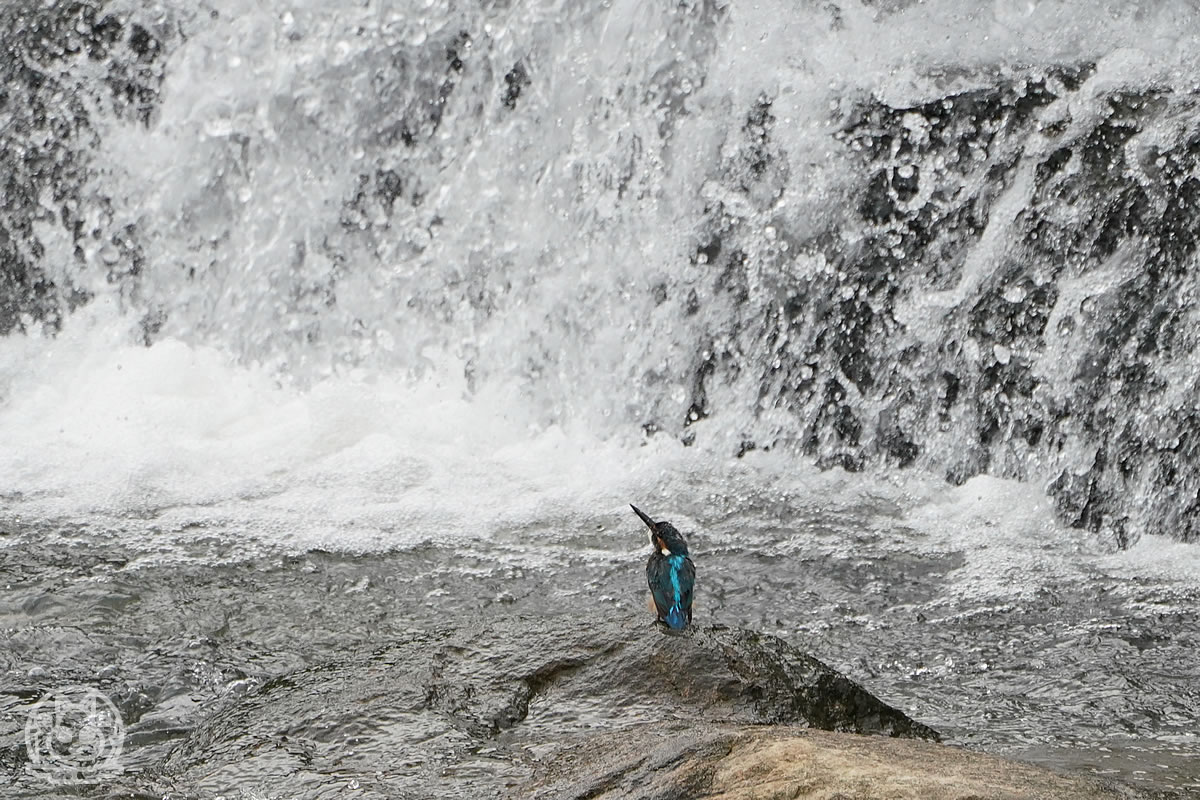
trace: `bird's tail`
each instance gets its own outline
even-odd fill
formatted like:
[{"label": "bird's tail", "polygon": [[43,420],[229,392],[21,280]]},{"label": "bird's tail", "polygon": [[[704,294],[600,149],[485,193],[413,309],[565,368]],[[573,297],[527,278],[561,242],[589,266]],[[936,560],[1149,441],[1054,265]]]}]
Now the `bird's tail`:
[{"label": "bird's tail", "polygon": [[668,612],[664,620],[669,627],[676,630],[683,629],[688,623],[688,618],[684,611],[676,604]]}]

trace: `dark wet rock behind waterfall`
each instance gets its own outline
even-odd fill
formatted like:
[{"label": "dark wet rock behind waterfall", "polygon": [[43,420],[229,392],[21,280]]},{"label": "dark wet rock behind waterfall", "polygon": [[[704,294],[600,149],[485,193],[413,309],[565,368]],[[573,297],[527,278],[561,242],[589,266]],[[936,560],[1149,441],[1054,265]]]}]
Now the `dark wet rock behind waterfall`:
[{"label": "dark wet rock behind waterfall", "polygon": [[[822,465],[857,471],[874,464],[931,469],[956,484],[983,473],[1045,485],[1065,523],[1106,534],[1122,547],[1148,531],[1188,540],[1200,538],[1200,414],[1197,410],[1196,335],[1189,311],[1199,287],[1196,250],[1200,235],[1200,129],[1197,94],[1158,87],[1113,89],[1114,76],[1090,65],[970,77],[972,87],[908,107],[871,98],[847,99],[837,142],[854,171],[841,207],[820,234],[790,235],[799,224],[782,209],[755,207],[757,199],[782,193],[787,166],[767,97],[747,111],[744,131],[729,136],[758,161],[751,171],[730,163],[716,177],[743,205],[712,204],[696,247],[721,312],[709,315],[695,378],[696,418],[715,413],[712,388],[745,379],[746,364],[759,362],[760,408],[788,411],[797,424],[754,443],[806,450]],[[816,259],[827,268],[802,270],[790,264]],[[737,309],[756,307],[753,319]]]},{"label": "dark wet rock behind waterfall", "polygon": [[419,634],[346,661],[307,669],[273,680],[205,722],[167,758],[154,791],[219,792],[231,786],[249,787],[257,774],[273,792],[302,793],[308,781],[343,774],[374,798],[414,792],[421,796],[488,796],[525,784],[561,750],[652,722],[669,730],[703,733],[712,726],[785,722],[836,731],[936,739],[937,733],[884,703],[833,670],[775,638],[734,629],[697,627],[683,634],[670,634],[641,618],[607,622],[511,619],[486,629],[479,627]]},{"label": "dark wet rock behind waterfall", "polygon": [[149,125],[159,100],[165,40],[172,32],[151,14],[130,16],[106,11],[101,2],[46,3],[17,1],[0,8],[0,49],[9,56],[0,59],[0,193],[4,200],[0,213],[0,336],[38,322],[55,331],[68,313],[91,299],[83,273],[90,258],[105,266],[108,280],[134,290],[136,279],[144,264],[134,228],[115,223],[113,200],[91,183],[103,165],[92,163],[100,135],[93,115],[99,108],[112,117],[136,125]]}]

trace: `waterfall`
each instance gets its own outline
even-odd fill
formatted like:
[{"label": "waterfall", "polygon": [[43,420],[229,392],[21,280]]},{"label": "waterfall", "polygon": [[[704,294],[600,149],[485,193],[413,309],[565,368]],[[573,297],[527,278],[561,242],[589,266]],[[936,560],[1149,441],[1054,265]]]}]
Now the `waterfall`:
[{"label": "waterfall", "polygon": [[[1127,546],[1144,532],[1200,538],[1200,434],[1196,249],[1200,232],[1200,24],[1184,2],[1129,9],[1127,3],[1009,2],[792,2],[511,0],[386,2],[85,0],[76,3],[10,2],[0,14],[0,169],[0,432],[14,445],[0,459],[13,498],[77,492],[64,459],[96,460],[88,482],[165,502],[216,503],[283,491],[268,477],[321,458],[325,483],[419,485],[428,462],[389,457],[398,441],[424,453],[463,444],[426,430],[433,418],[491,448],[543,447],[546,432],[582,430],[611,446],[614,466],[643,442],[682,442],[728,458],[766,449],[845,471],[920,470],[959,484],[981,473],[1035,483],[1051,495],[1061,519]],[[238,486],[182,491],[197,478],[179,465],[222,437],[238,439],[221,471],[247,470]],[[295,443],[317,421],[309,450]],[[111,440],[93,437],[115,419]]]}]

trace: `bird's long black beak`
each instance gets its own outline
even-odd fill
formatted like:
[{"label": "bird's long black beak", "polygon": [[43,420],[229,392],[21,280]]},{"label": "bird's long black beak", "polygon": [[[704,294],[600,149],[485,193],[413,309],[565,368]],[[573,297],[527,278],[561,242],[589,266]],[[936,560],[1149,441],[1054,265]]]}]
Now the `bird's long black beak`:
[{"label": "bird's long black beak", "polygon": [[645,524],[649,527],[652,532],[657,532],[657,524],[646,514],[632,504],[629,504],[633,510]]}]

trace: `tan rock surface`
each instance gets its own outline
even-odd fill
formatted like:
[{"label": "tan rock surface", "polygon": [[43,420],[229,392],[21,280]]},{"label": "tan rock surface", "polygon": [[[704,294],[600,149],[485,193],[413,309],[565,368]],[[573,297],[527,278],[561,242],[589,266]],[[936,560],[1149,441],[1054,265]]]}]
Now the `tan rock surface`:
[{"label": "tan rock surface", "polygon": [[733,741],[731,753],[717,762],[711,785],[704,797],[723,800],[868,800],[1034,800],[1098,800],[1120,796],[1088,780],[1063,777],[1036,767],[948,746],[915,741],[830,733],[810,730],[785,732],[761,730],[744,732]]},{"label": "tan rock surface", "polygon": [[788,726],[707,726],[701,731],[649,724],[576,744],[561,752],[536,785],[523,787],[518,796],[561,799],[620,800],[845,800],[1128,800],[1142,796],[1128,789],[1111,788],[1085,778],[1064,776],[1027,764],[929,742],[828,732]]}]

